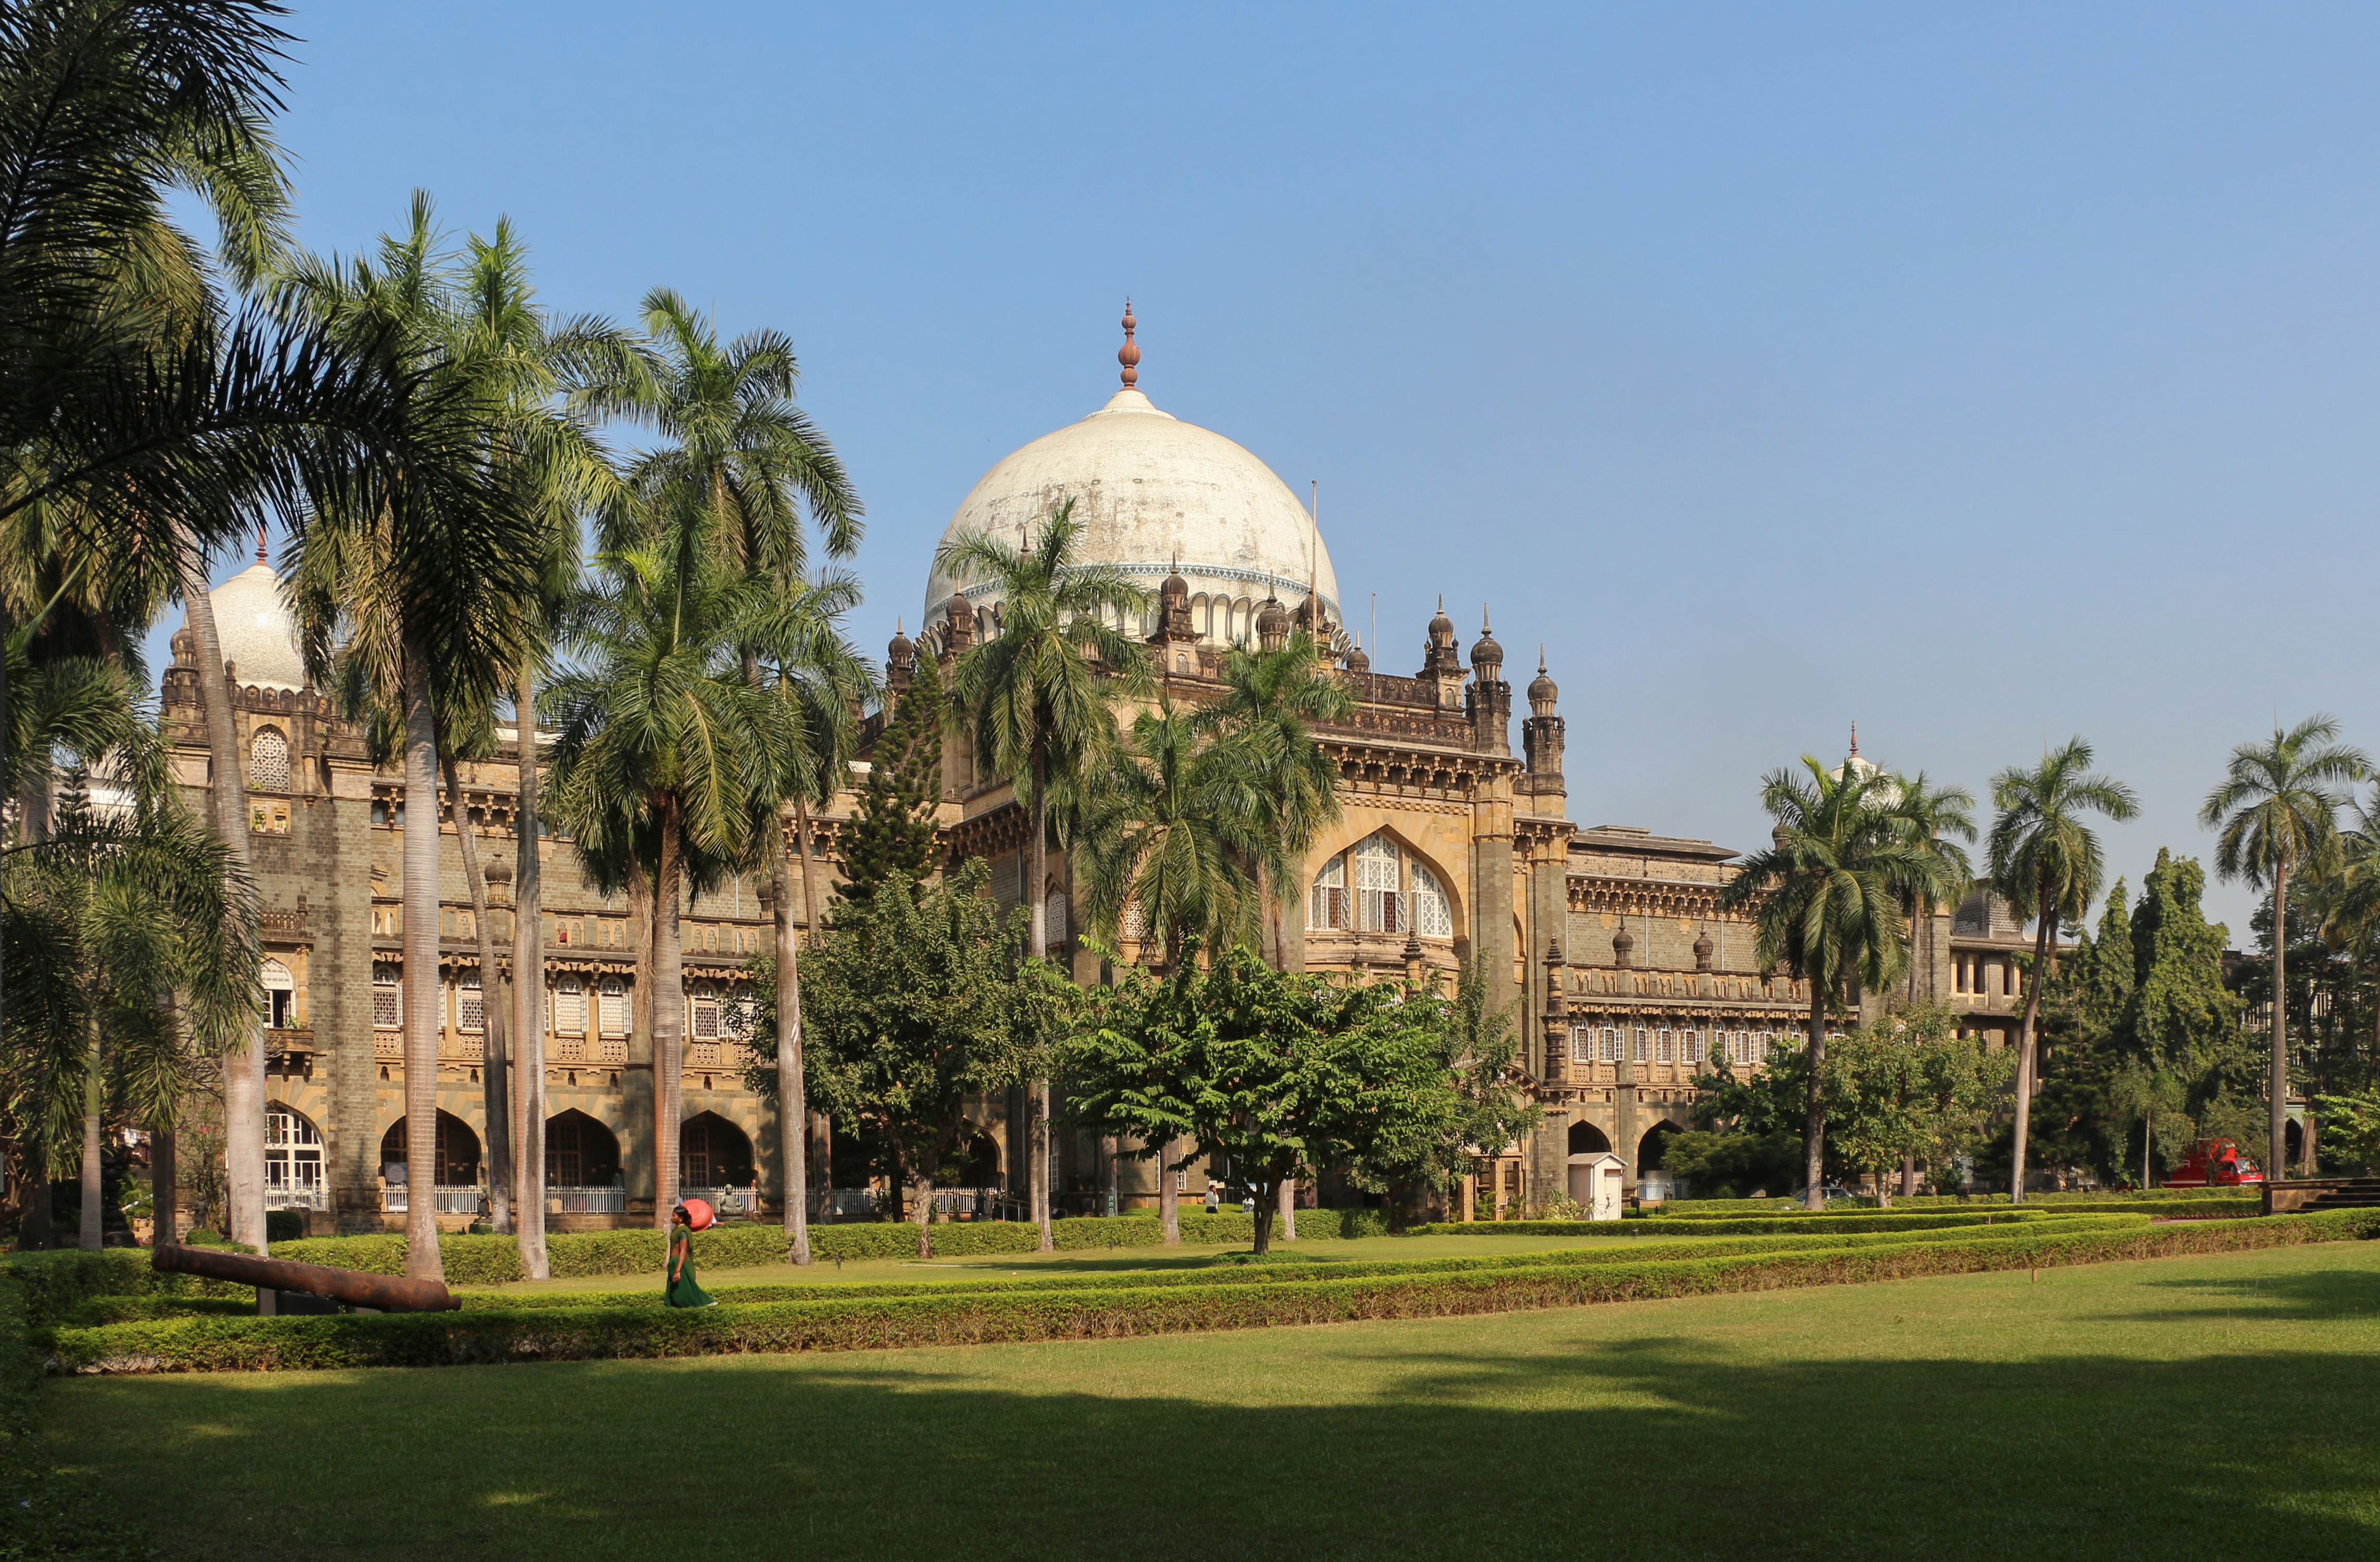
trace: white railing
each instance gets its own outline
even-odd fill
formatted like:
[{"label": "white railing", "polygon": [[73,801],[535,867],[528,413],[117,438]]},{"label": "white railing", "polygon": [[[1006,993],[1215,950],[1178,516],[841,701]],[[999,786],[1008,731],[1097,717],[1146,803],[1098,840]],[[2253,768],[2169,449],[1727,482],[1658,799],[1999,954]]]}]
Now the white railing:
[{"label": "white railing", "polygon": [[328,1211],[331,1205],[327,1189],[319,1183],[310,1185],[289,1186],[268,1186],[265,1196],[266,1207],[271,1210],[299,1209],[313,1211]]},{"label": "white railing", "polygon": [[698,1198],[706,1201],[722,1218],[745,1218],[754,1215],[749,1184],[737,1186],[713,1187],[682,1186],[677,1193],[680,1200]]},{"label": "white railing", "polygon": [[626,1196],[625,1187],[575,1187],[549,1186],[546,1190],[550,1213],[569,1214],[625,1214]]},{"label": "white railing", "polygon": [[[477,1185],[456,1186],[440,1185],[433,1189],[433,1208],[435,1213],[444,1214],[475,1214],[480,1212],[484,1196],[484,1190]],[[381,1208],[386,1213],[409,1213],[409,1195],[407,1185],[383,1185]]]}]

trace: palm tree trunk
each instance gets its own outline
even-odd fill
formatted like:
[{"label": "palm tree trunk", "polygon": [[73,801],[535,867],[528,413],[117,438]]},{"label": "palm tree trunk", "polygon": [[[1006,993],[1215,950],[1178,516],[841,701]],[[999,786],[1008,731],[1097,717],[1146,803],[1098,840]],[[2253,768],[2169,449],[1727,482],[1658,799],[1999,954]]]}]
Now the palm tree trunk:
[{"label": "palm tree trunk", "polygon": [[103,1244],[103,1207],[101,1125],[103,1098],[100,1038],[96,1015],[88,1021],[89,1036],[83,1092],[82,1136],[80,1169],[80,1205],[78,1246],[84,1251],[98,1251]]},{"label": "palm tree trunk", "polygon": [[2276,1179],[2287,1176],[2286,1141],[2288,1080],[2286,952],[2289,867],[2285,861],[2277,867],[2275,876],[2273,928],[2273,997],[2268,1089],[2270,1100],[2269,1159],[2265,1162],[2268,1177]]},{"label": "palm tree trunk", "polygon": [[151,1165],[152,1209],[152,1247],[178,1244],[176,1209],[177,1191],[175,1130],[170,1127],[153,1127],[151,1131]]},{"label": "palm tree trunk", "polygon": [[1295,1208],[1296,1184],[1293,1177],[1285,1177],[1281,1183],[1277,1196],[1281,1230],[1284,1240],[1294,1242],[1297,1239],[1295,1220]]},{"label": "palm tree trunk", "polygon": [[1900,1195],[1905,1198],[1915,1196],[1917,1184],[1916,1163],[1916,1154],[1912,1151],[1903,1154],[1900,1171]]},{"label": "palm tree trunk", "polygon": [[517,776],[516,897],[512,992],[516,1076],[516,1109],[519,1123],[520,1159],[516,1170],[516,1224],[522,1272],[529,1280],[550,1278],[545,1223],[544,1023],[540,866],[534,673],[526,659],[516,677],[516,704]]},{"label": "palm tree trunk", "polygon": [[2016,1084],[2010,1194],[2012,1203],[2023,1203],[2028,1148],[2031,1103],[2036,1070],[2036,1028],[2043,987],[2048,970],[2048,950],[2054,942],[2057,919],[2055,905],[2045,896],[2038,913],[2035,955],[2021,1031],[2019,1066]]},{"label": "palm tree trunk", "polygon": [[[797,848],[800,853],[805,921],[797,938],[813,943],[820,936],[820,894],[814,873],[817,849],[806,797],[797,795],[795,800]],[[822,1180],[831,1180],[832,1124],[824,1114],[808,1114],[807,1125],[818,1151],[819,1175]],[[811,1141],[806,1141],[804,1163],[807,1176]],[[800,1039],[798,1007],[796,1010],[796,1041]]]},{"label": "palm tree trunk", "polygon": [[[237,749],[230,685],[206,582],[203,554],[187,527],[176,527],[177,568],[194,647],[210,761],[210,795],[216,828],[234,866],[244,873],[251,865],[245,789]],[[266,1252],[263,1165],[265,1069],[261,1014],[250,1025],[248,1045],[234,1050],[224,1061],[225,1148],[229,1233],[233,1241],[261,1253]]]},{"label": "palm tree trunk", "polygon": [[[1055,1251],[1050,1209],[1051,1135],[1054,1100],[1051,1080],[1043,1077],[1030,1086],[1028,1152],[1032,1157],[1028,1171],[1028,1192],[1038,1230],[1038,1251]],[[1029,913],[1030,952],[1036,959],[1047,958],[1046,903],[1042,886],[1046,873],[1047,799],[1048,762],[1045,743],[1037,742],[1033,752],[1032,777],[1031,836],[1028,849],[1029,877],[1026,891]]]},{"label": "palm tree trunk", "polygon": [[1806,1179],[1804,1203],[1806,1211],[1823,1211],[1825,1203],[1823,1182],[1824,1108],[1821,1079],[1826,1056],[1826,986],[1815,974],[1811,977],[1812,997],[1808,1055],[1810,1070],[1805,1123],[1805,1148]]},{"label": "palm tree trunk", "polygon": [[909,1168],[909,1179],[915,1193],[917,1233],[917,1255],[921,1261],[932,1257],[930,1232],[934,1208],[935,1165],[921,1168]]},{"label": "palm tree trunk", "polygon": [[680,920],[681,866],[680,820],[675,797],[671,795],[662,806],[654,897],[653,1042],[656,1201],[656,1227],[667,1231],[679,1196],[681,1112],[685,1003]]},{"label": "palm tree trunk", "polygon": [[1171,1161],[1174,1141],[1169,1138],[1163,1144],[1157,1159],[1160,1175],[1160,1207],[1163,1246],[1179,1246],[1182,1242],[1178,1192],[1176,1187],[1176,1170]]},{"label": "palm tree trunk", "polygon": [[443,993],[440,980],[438,745],[430,683],[428,649],[418,633],[407,633],[403,646],[404,798],[402,863],[404,1021],[403,1038],[407,1166],[407,1276],[443,1281],[433,1192],[440,1169],[437,1150],[437,1068]]},{"label": "palm tree trunk", "polygon": [[777,1065],[784,1232],[793,1261],[798,1266],[812,1263],[808,1220],[808,1113],[803,1062],[797,941],[793,922],[791,862],[784,848],[782,818],[771,842],[770,865],[773,872],[774,947],[778,979],[776,1027]]},{"label": "palm tree trunk", "polygon": [[459,853],[472,906],[480,953],[482,998],[482,1097],[488,1152],[488,1179],[492,1227],[497,1235],[513,1235],[513,1119],[510,1108],[504,1006],[500,1000],[497,978],[497,944],[490,918],[486,883],[479,855],[476,833],[460,782],[458,762],[450,754],[443,760],[450,812],[457,836]]}]

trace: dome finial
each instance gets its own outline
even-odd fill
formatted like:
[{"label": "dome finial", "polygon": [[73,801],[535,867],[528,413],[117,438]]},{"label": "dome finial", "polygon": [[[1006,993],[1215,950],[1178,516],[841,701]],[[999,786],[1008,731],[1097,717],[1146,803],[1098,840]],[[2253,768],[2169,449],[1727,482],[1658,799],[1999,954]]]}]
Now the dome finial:
[{"label": "dome finial", "polygon": [[269,563],[267,541],[267,526],[265,521],[260,519],[257,528],[257,543],[256,557],[260,564]]},{"label": "dome finial", "polygon": [[1140,351],[1134,338],[1136,321],[1132,311],[1131,299],[1127,297],[1124,313],[1121,322],[1124,334],[1124,341],[1117,356],[1122,368],[1120,378],[1126,390],[1136,387],[1137,372],[1136,366],[1140,360]]},{"label": "dome finial", "polygon": [[1856,723],[1854,720],[1851,725],[1850,756],[1855,759],[1859,754]]}]

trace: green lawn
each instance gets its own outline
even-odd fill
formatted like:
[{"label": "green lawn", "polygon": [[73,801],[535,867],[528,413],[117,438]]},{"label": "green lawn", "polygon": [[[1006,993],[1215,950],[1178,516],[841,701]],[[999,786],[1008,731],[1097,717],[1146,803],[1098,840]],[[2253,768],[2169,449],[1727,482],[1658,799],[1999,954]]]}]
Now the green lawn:
[{"label": "green lawn", "polygon": [[1517,1314],[1056,1345],[342,1373],[81,1379],[47,1386],[48,1425],[62,1456],[140,1514],[177,1515],[168,1553],[195,1557],[1060,1557],[1191,1562],[1251,1557],[1895,1558],[2340,1557],[2380,1555],[2380,1242],[1658,1302]]},{"label": "green lawn", "polygon": [[[702,1285],[866,1283],[885,1281],[965,1280],[1053,1275],[1116,1275],[1216,1268],[1219,1254],[1249,1251],[1243,1241],[1235,1244],[968,1256],[917,1260],[913,1258],[817,1263],[804,1270],[789,1264],[698,1270]],[[1491,1255],[1643,1244],[1644,1239],[1608,1237],[1536,1237],[1506,1239],[1440,1235],[1318,1240],[1276,1247],[1320,1264]],[[617,1291],[638,1288],[644,1277],[608,1275],[495,1287],[457,1287],[462,1289],[502,1292]],[[1686,1228],[1668,1235],[1682,1240],[1694,1239],[1696,1233]],[[655,1291],[662,1287],[658,1269],[650,1280]]]}]

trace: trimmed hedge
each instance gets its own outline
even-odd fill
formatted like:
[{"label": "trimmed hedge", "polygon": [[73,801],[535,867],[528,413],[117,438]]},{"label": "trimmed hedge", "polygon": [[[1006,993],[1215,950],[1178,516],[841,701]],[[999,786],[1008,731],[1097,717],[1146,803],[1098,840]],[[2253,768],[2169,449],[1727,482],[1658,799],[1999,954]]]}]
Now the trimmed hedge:
[{"label": "trimmed hedge", "polygon": [[[2120,1195],[2036,1195],[2022,1206],[2011,1206],[2004,1196],[1963,1202],[1941,1198],[1896,1199],[1890,1209],[1862,1208],[1854,1211],[1828,1211],[1824,1218],[1841,1218],[1846,1214],[1941,1214],[1960,1211],[1986,1214],[2062,1213],[2145,1209],[2157,1213],[2161,1218],[2216,1218],[2259,1214],[2263,1210],[2261,1194],[2241,1194],[2227,1188],[2207,1195],[2188,1190],[2170,1197],[2131,1197]],[[1656,1220],[1696,1223],[1753,1218],[1820,1218],[1790,1203],[1763,1217],[1749,1210],[1682,1208],[1651,1216]]]},{"label": "trimmed hedge", "polygon": [[2078,1233],[2039,1226],[1991,1241],[1925,1240],[1717,1258],[1485,1269],[1417,1276],[1277,1278],[1234,1275],[1229,1284],[1023,1288],[988,1293],[845,1297],[680,1311],[645,1307],[580,1307],[434,1314],[338,1315],[265,1319],[193,1318],[56,1331],[56,1370],[83,1373],[300,1370],[613,1359],[1088,1338],[1374,1319],[1456,1315],[1635,1300],[2159,1257],[2362,1239],[2380,1234],[2380,1212],[2351,1211],[2284,1219],[2153,1225]]},{"label": "trimmed hedge", "polygon": [[[1036,1290],[1102,1289],[1123,1284],[1138,1288],[1428,1275],[1523,1268],[1560,1268],[1900,1244],[1923,1240],[1951,1242],[2005,1240],[2032,1232],[2034,1226],[2005,1222],[1938,1232],[1818,1234],[1803,1236],[1755,1236],[1648,1242],[1620,1248],[1553,1250],[1479,1256],[1363,1262],[1242,1267],[1222,1265],[1120,1276],[1058,1274],[963,1279],[711,1286],[706,1288],[723,1305],[796,1300]],[[662,1307],[659,1286],[639,1291],[463,1292],[459,1299],[468,1311],[508,1311],[597,1307]],[[2064,1217],[2053,1223],[2059,1232],[2143,1227],[2148,1216],[2126,1214]]]},{"label": "trimmed hedge", "polygon": [[[2046,1212],[2014,1209],[1976,1212],[1925,1211],[1852,1211],[1836,1214],[1698,1218],[1690,1222],[1694,1229],[1729,1234],[1786,1234],[1803,1231],[1920,1230],[2046,1218]],[[1640,1238],[1666,1236],[1689,1222],[1656,1219],[1632,1224],[1623,1222],[1555,1221],[1455,1222],[1411,1226],[1411,1234],[1498,1237],[1597,1236]]]}]

